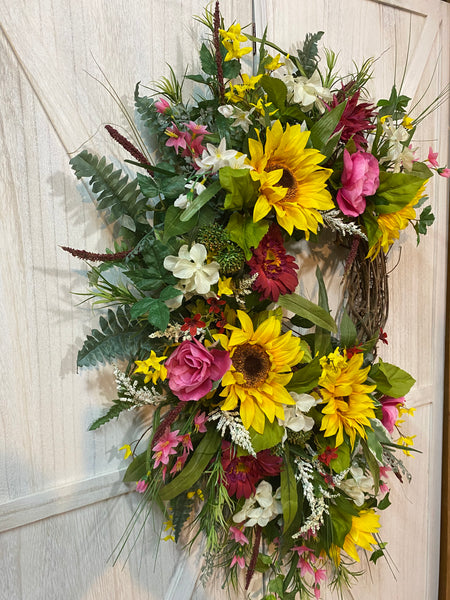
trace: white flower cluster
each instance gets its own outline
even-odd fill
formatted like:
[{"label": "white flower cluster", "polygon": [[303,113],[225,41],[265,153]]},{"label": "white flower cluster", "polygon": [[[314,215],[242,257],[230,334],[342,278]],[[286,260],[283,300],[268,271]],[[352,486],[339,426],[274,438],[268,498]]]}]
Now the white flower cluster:
[{"label": "white flower cluster", "polygon": [[211,421],[218,421],[216,427],[223,438],[228,427],[233,443],[239,446],[253,456],[256,456],[256,452],[253,448],[250,436],[247,429],[243,425],[240,415],[238,411],[223,411],[219,409],[210,414],[208,420]]},{"label": "white flower cluster", "polygon": [[409,137],[409,133],[403,125],[396,127],[392,118],[393,117],[387,117],[382,124],[384,134],[389,141],[388,153],[386,157],[381,159],[380,162],[393,162],[393,172],[399,172],[402,166],[406,172],[411,172],[414,160],[414,150],[404,145],[407,141]]},{"label": "white flower cluster", "polygon": [[332,101],[332,95],[329,89],[322,86],[321,76],[316,70],[309,79],[303,76],[297,77],[293,77],[292,73],[297,69],[291,61],[287,60],[285,64],[289,74],[284,76],[284,81],[287,87],[289,101],[300,104],[306,113],[315,106],[322,114],[325,110],[325,103]]},{"label": "white flower cluster", "polygon": [[178,252],[178,256],[169,255],[164,260],[164,268],[172,272],[175,277],[181,280],[176,287],[184,293],[188,293],[192,292],[202,295],[207,294],[210,290],[211,286],[218,282],[219,278],[219,264],[214,261],[207,263],[207,252],[206,247],[202,244],[196,243],[189,249],[187,244],[182,245]]},{"label": "white flower cluster", "polygon": [[197,172],[199,175],[207,172],[214,173],[218,172],[220,169],[228,166],[234,169],[249,169],[253,168],[245,163],[247,156],[235,150],[231,149],[227,150],[225,138],[222,138],[218,147],[217,147],[207,142],[206,148],[203,152],[201,158],[196,158],[195,160],[196,164],[199,168]]},{"label": "white flower cluster", "polygon": [[[314,405],[315,406],[319,402],[314,397],[306,393],[300,394],[294,392],[289,393],[295,402],[295,406],[286,406],[284,409],[285,416],[283,420],[278,419],[279,424],[295,432],[306,431],[310,431],[314,425],[314,419],[306,415]],[[287,430],[283,437],[283,443],[287,438]]]},{"label": "white flower cluster", "polygon": [[311,463],[302,460],[299,458],[295,460],[297,467],[296,479],[301,481],[303,487],[303,491],[310,506],[311,510],[311,514],[297,533],[292,536],[295,539],[304,535],[308,532],[314,534],[320,529],[324,522],[324,515],[328,513],[328,508],[325,502],[325,498],[331,495],[325,490],[322,491],[322,495],[318,496],[314,493],[314,489],[311,480],[313,475],[314,469]]},{"label": "white flower cluster", "polygon": [[137,406],[150,405],[157,405],[164,399],[163,395],[151,388],[137,388],[138,383],[135,379],[132,383],[131,379],[116,366],[114,369],[114,375],[116,384],[121,400],[128,401],[130,402],[130,409]]},{"label": "white flower cluster", "polygon": [[246,500],[241,510],[233,516],[233,521],[237,523],[241,523],[245,521],[244,527],[252,527],[256,525],[264,527],[273,519],[282,514],[281,495],[281,488],[278,488],[274,495],[270,483],[264,480],[262,480],[257,487],[255,494]]},{"label": "white flower cluster", "polygon": [[373,485],[374,487],[373,477],[365,476],[362,469],[356,465],[352,465],[350,468],[351,477],[341,482],[339,486],[346,494],[352,498],[357,506],[363,506],[365,499],[365,494],[373,494]]},{"label": "white flower cluster", "polygon": [[346,223],[339,217],[340,211],[336,209],[329,211],[322,214],[325,224],[331,229],[340,233],[345,237],[347,234],[352,235],[356,235],[367,241],[368,238],[356,224],[352,222]]}]

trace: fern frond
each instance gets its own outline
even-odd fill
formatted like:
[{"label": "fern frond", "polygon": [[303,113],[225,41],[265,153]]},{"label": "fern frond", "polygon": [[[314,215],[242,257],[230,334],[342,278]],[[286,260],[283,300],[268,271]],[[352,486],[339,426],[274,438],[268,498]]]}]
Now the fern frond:
[{"label": "fern frond", "polygon": [[123,411],[129,410],[135,407],[135,404],[129,401],[125,401],[118,399],[113,400],[114,404],[103,416],[95,420],[90,426],[89,431],[95,430],[111,420],[118,417]]},{"label": "fern frond", "polygon": [[318,61],[318,43],[324,34],[323,30],[313,34],[308,33],[305,38],[302,49],[297,50],[298,58],[303,68],[305,75],[309,78],[313,74],[317,67]]},{"label": "fern frond", "polygon": [[107,162],[105,157],[100,158],[84,150],[81,153],[71,159],[70,163],[78,179],[88,178],[93,193],[97,195],[97,209],[108,211],[110,222],[118,221],[120,225],[132,231],[136,231],[136,224],[146,222],[145,216],[146,210],[146,199],[141,195],[137,180],[129,181],[128,175],[124,174],[120,169],[115,169],[113,164]]},{"label": "fern frond", "polygon": [[100,364],[110,363],[118,359],[132,360],[136,356],[142,345],[149,335],[149,331],[136,322],[131,320],[128,307],[119,307],[115,313],[112,309],[109,309],[106,316],[101,316],[99,322],[100,329],[94,329],[87,337],[81,349],[78,353],[77,364],[80,367],[88,367]]},{"label": "fern frond", "polygon": [[185,524],[189,517],[193,506],[193,498],[188,498],[187,494],[183,493],[171,502],[171,505],[173,517],[173,534],[176,542],[178,542],[178,539],[184,524]]}]

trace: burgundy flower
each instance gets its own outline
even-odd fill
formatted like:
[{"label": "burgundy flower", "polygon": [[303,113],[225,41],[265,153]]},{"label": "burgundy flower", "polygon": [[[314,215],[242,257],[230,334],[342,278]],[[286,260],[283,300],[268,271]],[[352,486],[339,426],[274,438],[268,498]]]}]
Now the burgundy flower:
[{"label": "burgundy flower", "polygon": [[224,470],[224,484],[230,496],[249,498],[256,490],[255,485],[262,479],[267,476],[273,476],[279,474],[282,462],[282,458],[271,454],[269,449],[257,453],[256,457],[249,455],[237,456],[235,450],[229,442],[224,441],[222,444],[222,466]]},{"label": "burgundy flower", "polygon": [[[348,100],[335,132],[342,129],[341,140],[345,145],[352,137],[357,149],[367,149],[367,140],[363,135],[375,129],[372,120],[376,114],[374,108],[371,104],[363,102],[358,103],[360,92],[356,91]],[[345,100],[348,91],[353,85],[352,81],[334,95],[331,104],[328,108],[330,110]]]},{"label": "burgundy flower", "polygon": [[337,448],[332,448],[329,446],[327,446],[324,452],[318,456],[318,460],[327,466],[329,466],[331,461],[337,458],[338,458]]},{"label": "burgundy flower", "polygon": [[280,294],[282,295],[293,292],[298,284],[297,275],[295,271],[298,267],[293,257],[287,254],[283,244],[282,232],[276,224],[272,224],[267,233],[263,238],[257,248],[252,249],[253,255],[248,264],[251,269],[251,275],[257,273],[258,277],[254,283],[253,288],[260,293],[264,299],[270,298],[275,303],[278,299]]},{"label": "burgundy flower", "polygon": [[185,331],[189,331],[191,336],[194,337],[197,333],[197,329],[201,329],[201,328],[205,327],[205,322],[201,321],[201,316],[198,312],[193,318],[184,318],[184,323],[180,330]]}]

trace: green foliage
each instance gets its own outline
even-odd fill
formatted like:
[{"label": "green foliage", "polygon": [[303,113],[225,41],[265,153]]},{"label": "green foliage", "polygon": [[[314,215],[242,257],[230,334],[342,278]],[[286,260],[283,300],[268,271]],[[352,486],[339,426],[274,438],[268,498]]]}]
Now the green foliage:
[{"label": "green foliage", "polygon": [[216,452],[221,442],[221,438],[218,432],[211,428],[203,437],[189,460],[180,473],[171,481],[160,490],[159,496],[162,501],[171,500],[180,494],[190,489],[202,475],[211,459]]},{"label": "green foliage", "polygon": [[312,125],[310,137],[314,148],[315,148],[324,154],[326,158],[329,158],[334,151],[340,138],[340,133],[333,134],[344,111],[346,105],[346,101],[329,111],[326,111],[322,117]]},{"label": "green foliage", "polygon": [[283,531],[286,532],[293,521],[297,512],[298,504],[297,482],[294,474],[294,470],[290,462],[288,449],[286,447],[283,465],[280,475],[281,495],[281,499],[283,515]]},{"label": "green foliage", "polygon": [[306,77],[310,77],[316,69],[319,60],[318,43],[324,34],[323,30],[313,34],[311,33],[307,33],[301,50],[297,50],[298,59],[303,69],[303,73]]},{"label": "green foliage", "polygon": [[114,405],[101,417],[95,420],[89,427],[89,431],[95,430],[111,420],[118,417],[123,411],[127,411],[134,407],[133,403],[129,401],[119,400],[121,399],[116,399],[112,401]]},{"label": "green foliage", "polygon": [[257,432],[251,427],[248,429],[253,449],[257,452],[276,446],[282,440],[285,428],[278,424],[276,418],[272,423],[266,419],[263,433],[261,434]]},{"label": "green foliage", "polygon": [[260,84],[264,90],[267,94],[268,100],[277,108],[281,110],[285,108],[287,97],[287,88],[284,82],[280,79],[265,75],[260,79]]},{"label": "green foliage", "polygon": [[124,475],[123,480],[124,482],[129,483],[136,482],[145,477],[147,473],[146,456],[146,452],[143,452],[135,457],[128,467]]},{"label": "green foliage", "polygon": [[200,209],[214,197],[221,188],[220,181],[215,181],[206,189],[198,195],[184,211],[180,216],[180,220],[184,222],[188,222]]},{"label": "green foliage", "polygon": [[380,99],[377,104],[378,107],[380,107],[379,115],[380,117],[387,116],[392,116],[395,121],[402,118],[406,111],[410,98],[404,95],[399,95],[397,91],[395,84],[391,89],[391,93],[389,99]]},{"label": "green foliage", "polygon": [[377,385],[377,390],[386,395],[395,398],[399,398],[404,396],[408,393],[415,382],[415,379],[405,371],[394,365],[385,362],[380,359],[378,363],[372,366],[369,375],[370,379]]},{"label": "green foliage", "polygon": [[356,345],[357,339],[357,332],[356,327],[350,317],[346,309],[344,309],[341,320],[340,325],[340,346],[344,348],[350,348]]},{"label": "green foliage", "polygon": [[308,320],[318,326],[332,332],[337,332],[337,326],[334,320],[328,312],[319,306],[295,293],[279,296],[278,304],[284,308]]},{"label": "green foliage", "polygon": [[301,365],[294,373],[290,381],[285,388],[289,391],[299,393],[308,393],[317,386],[322,370],[320,365],[319,358],[315,357],[312,361],[305,365]]},{"label": "green foliage", "polygon": [[101,316],[99,320],[100,329],[94,329],[87,337],[82,347],[78,353],[77,362],[78,367],[88,367],[100,364],[107,364],[119,359],[132,360],[138,352],[141,345],[148,336],[149,331],[131,319],[128,307],[119,307],[115,313],[112,309],[109,309],[106,316]]},{"label": "green foliage", "polygon": [[137,180],[129,181],[128,176],[123,174],[121,169],[114,169],[113,164],[107,162],[105,157],[99,158],[84,150],[69,161],[78,179],[89,178],[89,184],[92,189],[93,193],[97,195],[97,209],[108,211],[110,222],[118,221],[121,226],[134,232],[138,223],[146,223],[146,199],[141,196]]},{"label": "green foliage", "polygon": [[432,210],[430,204],[423,209],[421,213],[418,221],[414,224],[414,228],[416,232],[417,238],[417,246],[420,242],[420,235],[424,235],[427,233],[427,229],[433,224],[435,220],[435,215],[431,212]]},{"label": "green foliage", "polygon": [[265,220],[259,221],[255,223],[251,215],[244,215],[237,213],[233,213],[226,228],[230,236],[231,240],[237,244],[244,251],[246,260],[249,260],[252,255],[251,248],[256,247],[267,232],[270,224]]},{"label": "green foliage", "polygon": [[[328,355],[332,350],[331,340],[329,330],[323,328],[317,325],[314,340],[314,352],[320,356]],[[319,288],[318,293],[318,306],[322,308],[326,313],[330,314],[327,291],[320,268],[316,267],[316,276]]]},{"label": "green foliage", "polygon": [[176,543],[178,542],[183,526],[188,519],[192,510],[194,503],[194,498],[188,498],[187,494],[181,494],[171,502],[172,513],[173,521],[173,533]]},{"label": "green foliage", "polygon": [[219,172],[220,183],[222,188],[227,191],[224,203],[224,210],[236,210],[247,209],[253,206],[258,196],[258,183],[253,181],[249,173],[249,169],[233,169],[230,167],[221,168]]},{"label": "green foliage", "polygon": [[426,180],[411,174],[386,172],[381,171],[379,176],[380,178],[380,185],[375,195],[370,198],[375,204],[375,211],[379,214],[387,214],[399,211],[413,200],[419,190]]}]

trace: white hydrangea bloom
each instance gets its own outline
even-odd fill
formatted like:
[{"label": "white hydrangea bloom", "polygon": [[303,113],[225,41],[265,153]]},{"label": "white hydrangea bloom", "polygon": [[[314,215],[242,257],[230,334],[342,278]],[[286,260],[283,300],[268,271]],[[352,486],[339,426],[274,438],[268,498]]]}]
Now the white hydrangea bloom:
[{"label": "white hydrangea bloom", "polygon": [[307,416],[307,414],[311,408],[319,402],[314,397],[308,394],[300,394],[293,392],[290,393],[296,404],[293,406],[286,406],[284,409],[285,416],[284,421],[279,420],[280,425],[290,429],[295,432],[304,431],[310,431],[314,425],[314,421],[312,417]]},{"label": "white hydrangea bloom", "polygon": [[278,488],[273,495],[271,484],[263,479],[257,487],[255,494],[246,500],[241,510],[233,516],[233,521],[239,523],[246,521],[244,527],[251,527],[258,525],[265,527],[269,521],[282,514],[281,497],[281,488]]},{"label": "white hydrangea bloom", "polygon": [[355,465],[352,465],[349,471],[352,477],[342,482],[339,486],[342,490],[352,498],[357,506],[362,506],[365,500],[365,494],[373,493],[373,478],[370,476],[365,476],[363,470]]},{"label": "white hydrangea bloom", "polygon": [[177,256],[170,255],[165,258],[163,263],[165,268],[173,273],[175,277],[181,279],[179,287],[184,293],[195,292],[199,294],[207,294],[210,290],[211,286],[218,282],[219,278],[219,264],[214,261],[210,263],[206,263],[207,255],[207,251],[204,245],[196,243],[192,246],[190,250],[186,244],[181,247]]}]

